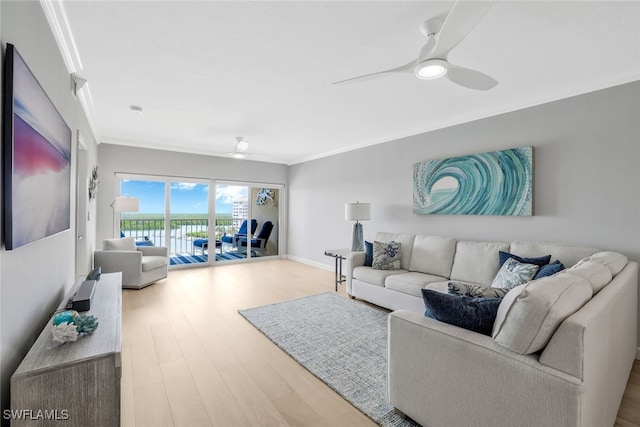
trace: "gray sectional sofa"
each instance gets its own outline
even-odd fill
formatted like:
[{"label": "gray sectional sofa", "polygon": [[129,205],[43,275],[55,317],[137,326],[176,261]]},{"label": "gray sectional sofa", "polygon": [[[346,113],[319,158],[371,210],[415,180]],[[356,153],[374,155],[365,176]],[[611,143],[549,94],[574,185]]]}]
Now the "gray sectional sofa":
[{"label": "gray sectional sofa", "polygon": [[[352,253],[347,260],[346,278],[348,294],[394,311],[389,315],[389,399],[398,410],[424,426],[434,427],[477,426],[613,426],[637,349],[638,299],[638,264],[615,252],[598,252],[598,248],[533,242],[489,242],[459,241],[448,237],[385,233],[377,233],[376,242],[401,242],[401,270],[379,270],[364,266],[364,253]],[[446,292],[450,281],[490,286],[499,269],[498,250],[524,257],[552,256],[551,261],[559,260],[568,268],[562,272],[518,286],[509,291],[500,303],[491,336],[484,335],[424,316],[423,288]]]}]

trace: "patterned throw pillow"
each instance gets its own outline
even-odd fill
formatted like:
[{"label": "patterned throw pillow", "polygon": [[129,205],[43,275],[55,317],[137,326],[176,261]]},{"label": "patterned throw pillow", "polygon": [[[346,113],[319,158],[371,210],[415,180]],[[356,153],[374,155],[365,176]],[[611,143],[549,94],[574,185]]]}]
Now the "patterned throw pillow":
[{"label": "patterned throw pillow", "polygon": [[448,293],[452,295],[461,296],[465,296],[475,298],[503,298],[510,289],[507,289],[470,284],[454,282],[448,282]]},{"label": "patterned throw pillow", "polygon": [[525,283],[530,282],[539,269],[539,265],[522,263],[510,257],[502,266],[493,281],[491,287],[510,289]]},{"label": "patterned throw pillow", "polygon": [[400,242],[393,241],[386,243],[374,241],[373,246],[373,260],[372,265],[373,269],[386,270],[399,270],[401,267],[401,253],[400,249],[401,245]]}]

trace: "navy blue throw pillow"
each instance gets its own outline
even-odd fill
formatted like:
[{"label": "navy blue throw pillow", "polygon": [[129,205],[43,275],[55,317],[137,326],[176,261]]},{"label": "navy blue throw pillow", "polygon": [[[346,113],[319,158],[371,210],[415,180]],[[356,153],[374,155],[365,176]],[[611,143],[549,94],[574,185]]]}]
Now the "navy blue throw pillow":
[{"label": "navy blue throw pillow", "polygon": [[426,289],[421,290],[425,306],[425,316],[440,321],[457,326],[479,333],[491,336],[492,331],[498,308],[503,298],[475,298],[464,296],[457,296]]},{"label": "navy blue throw pillow", "polygon": [[371,242],[365,241],[365,259],[364,266],[368,266],[370,267],[372,266],[373,258],[373,243]]},{"label": "navy blue throw pillow", "polygon": [[550,263],[551,255],[549,255],[538,257],[528,258],[522,257],[502,251],[499,251],[499,266],[501,267],[505,263],[507,259],[512,258],[519,262],[528,264],[532,264],[537,265],[541,267]]},{"label": "navy blue throw pillow", "polygon": [[558,259],[552,263],[543,266],[539,268],[535,275],[533,279],[534,280],[544,277],[553,275],[565,269],[565,267]]}]

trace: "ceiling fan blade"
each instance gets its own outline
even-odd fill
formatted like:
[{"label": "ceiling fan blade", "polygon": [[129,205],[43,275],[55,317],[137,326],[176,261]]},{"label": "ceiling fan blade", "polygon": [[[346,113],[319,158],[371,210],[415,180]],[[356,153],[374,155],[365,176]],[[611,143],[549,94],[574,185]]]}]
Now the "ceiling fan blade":
[{"label": "ceiling fan blade", "polygon": [[446,59],[448,53],[461,42],[465,39],[467,35],[471,32],[482,19],[491,7],[493,2],[475,1],[462,1],[458,0],[454,5],[447,16],[440,32],[437,36],[437,41],[436,46],[428,58],[435,58]]},{"label": "ceiling fan blade", "polygon": [[498,85],[498,81],[483,73],[478,71],[453,65],[449,63],[449,67],[445,76],[446,77],[453,82],[462,86],[472,89],[487,91]]},{"label": "ceiling fan blade", "polygon": [[422,48],[420,52],[419,59],[420,62],[430,57],[431,52],[433,51],[436,46],[436,38],[432,36],[430,36],[427,41],[427,42]]},{"label": "ceiling fan blade", "polygon": [[391,69],[368,74],[355,77],[331,83],[334,85],[349,83],[357,81],[362,81],[382,76],[382,75],[391,73],[413,71],[419,60],[414,60],[404,65]]}]

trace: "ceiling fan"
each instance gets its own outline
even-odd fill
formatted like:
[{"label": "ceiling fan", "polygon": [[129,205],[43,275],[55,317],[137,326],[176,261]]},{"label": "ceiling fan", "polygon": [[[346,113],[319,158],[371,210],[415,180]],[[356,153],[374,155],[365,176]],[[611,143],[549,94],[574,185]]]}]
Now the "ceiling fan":
[{"label": "ceiling fan", "polygon": [[440,16],[426,21],[421,28],[423,34],[427,37],[427,41],[420,51],[418,58],[402,66],[386,70],[359,76],[335,82],[332,84],[341,84],[364,80],[392,73],[407,72],[413,72],[417,78],[429,80],[444,77],[457,84],[474,90],[490,90],[499,83],[491,77],[479,71],[455,65],[446,60],[450,51],[463,41],[482,19],[491,6],[493,2],[457,1],[445,17]]},{"label": "ceiling fan", "polygon": [[226,154],[232,157],[238,159],[244,159],[249,157],[266,158],[263,156],[259,155],[249,152],[249,144],[244,138],[240,136],[236,136],[235,138],[237,142],[234,151]]}]

